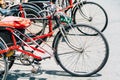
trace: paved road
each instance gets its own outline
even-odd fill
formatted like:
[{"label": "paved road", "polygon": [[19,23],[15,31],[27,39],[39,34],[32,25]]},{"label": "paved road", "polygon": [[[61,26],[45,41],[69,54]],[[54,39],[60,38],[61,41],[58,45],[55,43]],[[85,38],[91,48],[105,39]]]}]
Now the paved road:
[{"label": "paved road", "polygon": [[31,74],[30,70],[33,68],[30,66],[21,66],[20,64],[16,64],[20,62],[18,61],[16,61],[14,65],[10,71],[8,76],[8,80],[120,80],[120,8],[119,10],[120,6],[120,0],[92,0],[96,2],[97,2],[103,6],[107,12],[108,14],[109,19],[109,23],[108,27],[104,33],[104,34],[106,37],[109,43],[110,49],[110,56],[108,61],[105,67],[97,74],[93,77],[74,77],[64,73],[60,67],[56,64],[53,58],[49,60],[50,59],[41,62],[42,66],[41,64],[43,74],[40,75],[40,73],[38,74]]}]

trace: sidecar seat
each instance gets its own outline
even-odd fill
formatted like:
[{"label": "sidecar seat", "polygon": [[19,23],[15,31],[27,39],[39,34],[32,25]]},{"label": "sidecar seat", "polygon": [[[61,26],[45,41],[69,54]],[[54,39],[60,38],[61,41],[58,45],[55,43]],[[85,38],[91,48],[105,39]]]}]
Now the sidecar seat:
[{"label": "sidecar seat", "polygon": [[31,25],[31,21],[28,19],[20,17],[9,16],[4,18],[0,21],[0,26],[6,26],[18,29],[24,29],[30,26]]}]

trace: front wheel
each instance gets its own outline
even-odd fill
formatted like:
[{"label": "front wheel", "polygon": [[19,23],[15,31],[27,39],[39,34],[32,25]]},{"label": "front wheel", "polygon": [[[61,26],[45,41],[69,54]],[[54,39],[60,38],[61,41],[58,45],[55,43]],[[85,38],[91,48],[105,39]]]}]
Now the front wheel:
[{"label": "front wheel", "polygon": [[92,75],[96,73],[102,69],[106,63],[108,59],[109,51],[108,43],[107,43],[106,39],[101,32],[100,32],[96,29],[92,27],[85,25],[73,25],[72,27],[67,27],[64,31],[63,29],[62,34],[60,31],[55,38],[53,45],[53,48],[55,48],[55,53],[54,51],[55,57],[59,65],[67,72],[74,76],[76,76],[87,77]]},{"label": "front wheel", "polygon": [[72,15],[74,23],[78,24],[82,24],[80,23],[85,24],[93,26],[97,26],[95,27],[102,32],[106,29],[108,22],[108,17],[106,12],[102,6],[96,3],[92,2],[79,2],[81,3],[77,3],[75,7],[73,9],[73,17]]}]

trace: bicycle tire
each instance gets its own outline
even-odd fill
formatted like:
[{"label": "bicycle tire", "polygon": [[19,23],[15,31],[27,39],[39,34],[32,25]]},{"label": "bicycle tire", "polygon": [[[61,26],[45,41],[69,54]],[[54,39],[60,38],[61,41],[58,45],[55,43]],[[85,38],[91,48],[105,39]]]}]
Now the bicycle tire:
[{"label": "bicycle tire", "polygon": [[[44,30],[46,25],[44,24],[44,20],[36,20],[32,21],[34,22],[31,26],[27,28],[31,33],[35,35],[39,35],[44,34]],[[37,14],[39,13],[34,10],[29,8],[24,8],[24,10],[26,14],[26,18],[40,18],[42,16],[39,14]]]},{"label": "bicycle tire", "polygon": [[[3,54],[1,54],[0,57],[0,80],[6,80],[8,73],[8,58]],[[6,48],[2,42],[0,37],[0,50],[2,50]]]},{"label": "bicycle tire", "polygon": [[[25,34],[29,36],[30,37],[34,37],[38,35],[41,36],[39,35],[45,34],[45,29],[47,25],[46,23],[48,22],[45,20],[33,20],[33,22],[31,26],[26,29],[25,30]],[[39,12],[32,8],[24,8],[26,7],[23,8],[24,12],[26,18],[38,18],[43,17],[42,14],[44,13],[37,13]],[[22,63],[25,65],[31,65],[29,64],[33,63],[33,61],[31,62],[28,58],[27,62],[29,63],[23,63],[27,61],[25,59],[24,60],[22,56],[27,56],[22,54],[24,53],[21,53],[22,57],[21,55],[20,58],[21,63]],[[46,41],[47,38],[42,38],[44,39],[40,39],[36,41],[39,45],[44,41]],[[22,16],[17,14],[20,13],[20,12],[16,13],[12,16],[17,16],[21,17]],[[24,46],[22,46],[22,49],[25,50]],[[39,46],[35,46],[36,48]],[[31,42],[30,44],[32,44]]]},{"label": "bicycle tire", "polygon": [[[76,24],[85,24],[93,26],[97,26],[95,27],[102,32],[107,28],[108,22],[108,18],[107,14],[105,10],[102,6],[97,3],[93,2],[86,2],[88,1],[84,2],[76,3],[78,4],[74,6],[73,10],[73,14],[72,19],[73,17],[73,22]],[[83,15],[87,15],[87,17],[91,18],[88,20],[86,19],[81,15],[83,12]],[[80,9],[82,12],[82,13],[79,12]]]},{"label": "bicycle tire", "polygon": [[[82,25],[83,24],[79,25],[72,25],[72,28],[70,27],[66,27],[65,25],[66,28],[63,36],[61,32],[58,32],[54,40],[53,45],[54,50],[55,48],[54,55],[57,62],[61,67],[64,70],[70,74],[74,76],[87,77],[97,73],[98,72],[104,67],[108,59],[109,53],[109,47],[107,42],[106,39],[102,33],[93,27],[86,25]],[[74,35],[72,31],[73,28],[75,30]],[[92,35],[94,32],[98,34],[96,35]],[[82,32],[79,31],[78,28],[82,30]],[[88,34],[81,33],[84,32]],[[92,34],[91,35],[87,35],[90,34]],[[72,46],[70,46],[71,43]],[[70,44],[68,44],[69,42]],[[101,53],[103,54],[100,54]]]},{"label": "bicycle tire", "polygon": [[[42,16],[38,13],[40,10],[40,8],[38,11],[38,9],[34,7],[30,7],[33,5],[30,6],[26,4],[25,3],[22,7],[24,16],[26,18],[38,18]],[[32,33],[32,35],[38,35],[42,34],[42,33],[44,29],[43,30],[44,27],[43,26],[45,25],[41,24],[43,23],[38,20],[36,20],[32,21],[35,23],[32,23],[30,27],[27,28],[27,30],[25,30],[25,33],[29,33],[27,34]],[[14,13],[10,14],[13,16],[23,17],[20,10],[19,9],[18,5],[15,6],[10,8],[14,10],[15,9],[19,10],[18,11]],[[34,5],[35,5],[35,4],[34,3]],[[41,19],[41,21],[42,21],[42,20]],[[34,26],[36,27],[33,27]],[[33,30],[33,28],[34,28],[34,29]]]},{"label": "bicycle tire", "polygon": [[[2,32],[0,29],[0,37],[4,40],[6,44],[8,44],[7,46],[12,46],[10,45],[9,44],[12,43],[12,39],[10,37],[10,33],[7,31],[2,30]],[[9,57],[8,56],[8,61],[9,65],[8,63],[8,67],[10,70],[13,65],[15,60],[15,56],[13,55]],[[8,54],[9,54],[9,53],[8,52]],[[13,54],[14,54],[14,53],[13,52]]]},{"label": "bicycle tire", "polygon": [[64,8],[66,8],[69,4],[69,0],[56,0],[54,3],[58,6]]}]

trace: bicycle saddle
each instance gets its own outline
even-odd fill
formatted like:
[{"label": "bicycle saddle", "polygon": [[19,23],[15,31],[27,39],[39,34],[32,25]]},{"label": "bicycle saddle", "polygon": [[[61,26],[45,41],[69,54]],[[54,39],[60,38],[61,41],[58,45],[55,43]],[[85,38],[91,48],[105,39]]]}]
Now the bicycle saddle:
[{"label": "bicycle saddle", "polygon": [[17,29],[26,29],[29,25],[30,27],[31,23],[30,19],[28,19],[20,17],[10,16],[8,16],[6,17],[0,21],[0,26],[2,26],[3,28],[3,26],[7,27],[11,27]]}]

